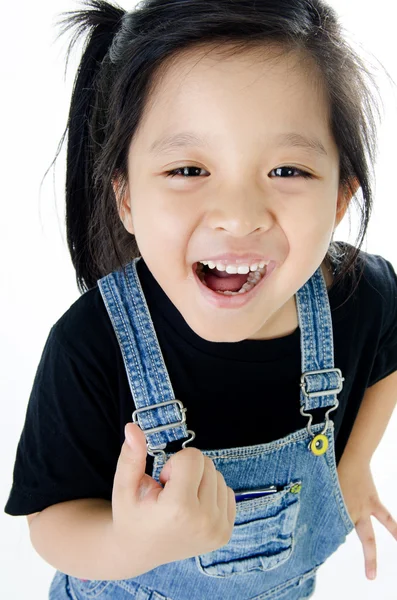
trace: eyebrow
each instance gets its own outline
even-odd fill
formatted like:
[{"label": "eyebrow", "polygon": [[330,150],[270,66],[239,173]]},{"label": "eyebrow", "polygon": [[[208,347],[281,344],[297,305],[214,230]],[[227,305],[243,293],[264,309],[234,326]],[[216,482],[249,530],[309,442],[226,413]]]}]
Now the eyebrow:
[{"label": "eyebrow", "polygon": [[317,153],[321,155],[328,156],[328,155],[324,146],[319,139],[312,137],[308,137],[299,133],[291,132],[292,133],[282,134],[276,138],[280,146],[285,147],[297,147],[305,149],[309,151]]},{"label": "eyebrow", "polygon": [[[153,142],[149,149],[150,153],[158,154],[172,151],[177,148],[208,148],[209,144],[207,140],[198,136],[192,132],[186,131],[175,134],[167,135],[162,137]],[[292,147],[301,148],[311,152],[326,156],[328,155],[323,145],[319,139],[312,137],[308,137],[302,134],[293,132],[278,135],[275,139],[276,144],[281,147]]]}]

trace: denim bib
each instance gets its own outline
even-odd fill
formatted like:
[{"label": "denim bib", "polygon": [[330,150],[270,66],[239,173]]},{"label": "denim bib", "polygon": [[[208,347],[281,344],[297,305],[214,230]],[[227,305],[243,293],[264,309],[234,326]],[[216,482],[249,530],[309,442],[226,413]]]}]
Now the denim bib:
[{"label": "denim bib", "polygon": [[[302,600],[314,594],[317,570],[337,549],[355,527],[348,513],[338,480],[334,444],[334,424],[328,414],[338,407],[337,394],[341,391],[344,379],[340,370],[334,367],[332,319],[325,279],[320,266],[296,295],[301,341],[300,413],[308,418],[307,427],[270,443],[225,449],[203,450],[203,454],[210,457],[230,488],[237,494],[275,486],[271,493],[258,496],[247,494],[237,501],[235,524],[229,542],[219,549],[187,559],[168,563],[131,579],[113,581],[101,580],[82,580],[57,572],[51,586],[49,600],[98,598],[120,600],[208,600]],[[131,417],[145,433],[148,453],[154,457],[152,477],[158,481],[161,470],[172,454],[165,451],[169,442],[183,439],[183,448],[194,439],[195,433],[188,429],[184,403],[175,397],[136,269],[137,257],[123,269],[116,270],[97,282],[119,343],[136,409]],[[312,426],[312,409],[328,407],[323,422]]]}]

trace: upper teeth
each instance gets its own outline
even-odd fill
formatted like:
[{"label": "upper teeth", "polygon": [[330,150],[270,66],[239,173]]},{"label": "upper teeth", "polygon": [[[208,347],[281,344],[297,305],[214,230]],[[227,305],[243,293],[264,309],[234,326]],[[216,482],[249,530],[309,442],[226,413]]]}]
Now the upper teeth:
[{"label": "upper teeth", "polygon": [[225,271],[230,274],[246,274],[250,272],[257,271],[258,269],[262,269],[269,264],[270,260],[266,261],[263,261],[259,263],[254,263],[250,265],[246,264],[239,265],[235,265],[219,263],[215,263],[211,261],[199,261],[201,264],[206,265],[211,269],[217,268],[220,271]]}]

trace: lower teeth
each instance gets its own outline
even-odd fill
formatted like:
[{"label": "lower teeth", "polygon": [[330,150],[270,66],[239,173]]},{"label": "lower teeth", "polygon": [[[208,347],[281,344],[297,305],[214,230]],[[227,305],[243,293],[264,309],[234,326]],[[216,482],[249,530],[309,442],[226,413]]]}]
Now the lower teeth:
[{"label": "lower teeth", "polygon": [[[254,272],[251,272],[248,277],[247,282],[243,285],[241,289],[236,292],[230,291],[216,291],[220,294],[233,296],[246,293],[252,290],[259,282],[265,275],[267,270],[267,265],[266,267],[261,268]],[[206,285],[204,278],[204,273],[199,263],[197,270],[197,274],[203,284]]]}]

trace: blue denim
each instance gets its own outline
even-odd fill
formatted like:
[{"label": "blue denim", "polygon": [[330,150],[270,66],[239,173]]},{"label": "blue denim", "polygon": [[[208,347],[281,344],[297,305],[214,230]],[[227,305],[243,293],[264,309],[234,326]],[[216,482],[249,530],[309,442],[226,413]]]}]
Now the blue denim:
[{"label": "blue denim", "polygon": [[[57,571],[50,589],[49,600],[97,598],[123,600],[187,600],[225,599],[248,600],[301,600],[311,597],[315,590],[317,570],[339,547],[354,528],[342,495],[337,473],[334,445],[334,424],[328,414],[338,406],[337,394],[341,391],[344,379],[340,370],[334,367],[332,319],[325,280],[320,267],[296,294],[299,325],[301,334],[301,361],[300,412],[308,417],[308,426],[270,443],[225,449],[204,450],[203,454],[212,458],[216,468],[223,474],[226,484],[236,492],[276,485],[278,489],[276,493],[237,502],[235,525],[229,542],[219,549],[187,559],[162,565],[134,578],[114,581],[98,580],[81,580]],[[172,454],[164,451],[169,442],[189,437],[184,444],[194,439],[194,432],[187,429],[185,406],[175,397],[136,269],[137,257],[123,269],[112,272],[98,281],[100,291],[119,342],[136,408],[132,416],[145,433],[149,453],[154,457],[152,477],[158,481],[163,466]],[[328,407],[323,422],[313,425],[311,411],[320,407]]]}]

